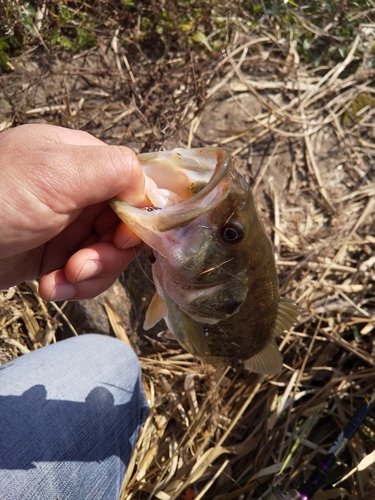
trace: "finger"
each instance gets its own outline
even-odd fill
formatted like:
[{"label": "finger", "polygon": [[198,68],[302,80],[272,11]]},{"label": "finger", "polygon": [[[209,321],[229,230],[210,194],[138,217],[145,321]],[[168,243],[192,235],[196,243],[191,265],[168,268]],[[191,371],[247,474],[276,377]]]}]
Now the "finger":
[{"label": "finger", "polygon": [[104,276],[111,274],[115,274],[119,275],[137,255],[137,249],[131,248],[124,250],[120,250],[110,243],[104,242],[100,242],[88,247],[84,248],[76,252],[67,262],[64,268],[66,279],[72,283],[86,280],[99,275]]},{"label": "finger", "polygon": [[[85,249],[91,247],[100,242],[106,242],[110,245],[109,248],[116,248],[119,253],[115,255],[114,259],[121,263],[121,250],[139,245],[141,241],[126,225],[119,221],[117,216],[110,207],[97,217],[93,225],[91,220],[95,213],[94,208],[101,205],[96,205],[85,210],[78,219],[77,219],[56,237],[47,244],[43,256],[43,263],[40,269],[39,276],[60,268],[66,264],[77,252]],[[117,232],[120,236],[115,236]],[[121,228],[118,227],[120,223]]]},{"label": "finger", "polygon": [[117,277],[116,275],[100,276],[74,284],[67,281],[63,270],[59,270],[45,276],[40,280],[39,287],[39,294],[41,298],[47,301],[78,300],[90,299],[95,297],[109,288],[113,284]]},{"label": "finger", "polygon": [[106,206],[100,214],[96,218],[94,222],[94,227],[95,231],[100,237],[108,232],[109,228],[116,228],[120,220],[119,218],[110,206],[107,203]]},{"label": "finger", "polygon": [[[128,248],[139,245],[142,241],[127,225],[122,222],[112,209],[108,205],[108,209],[103,211],[97,218],[95,221],[94,227],[96,232],[100,237],[101,241],[111,241],[120,249]],[[85,241],[81,246],[88,246]]]},{"label": "finger", "polygon": [[111,244],[103,243],[97,243],[88,248],[82,249],[75,253],[68,261],[64,269],[49,273],[41,278],[39,286],[39,293],[44,300],[59,300],[91,298],[102,292],[111,285],[122,271],[126,269],[129,264],[136,256],[139,252],[140,248],[131,248],[124,250],[119,250]]},{"label": "finger", "polygon": [[75,220],[56,236],[47,243],[44,250],[43,259],[40,270],[39,277],[51,271],[63,267],[70,257],[81,248],[90,245],[98,240],[98,236],[93,229],[94,222],[97,216],[107,207],[106,203],[91,206],[82,211],[79,217]]},{"label": "finger", "polygon": [[120,249],[124,249],[133,247],[141,244],[142,240],[127,226],[122,222],[120,222],[113,236],[113,241],[114,245]]},{"label": "finger", "polygon": [[[92,136],[83,132],[45,125],[37,127],[30,125],[15,130],[8,139],[17,146],[18,156],[28,158],[29,165],[33,165],[34,171],[31,179],[26,165],[24,175],[20,177],[27,183],[27,189],[33,191],[34,196],[58,214],[67,214],[111,198],[119,193],[122,199],[133,206],[141,206],[147,202],[145,191],[145,177],[134,152],[125,146],[108,146]],[[19,182],[20,172],[17,172]],[[8,175],[13,175],[11,170]]]},{"label": "finger", "polygon": [[[137,182],[133,183],[129,178],[129,185],[122,187],[108,198],[116,196],[130,204],[136,206],[143,206],[149,202],[148,198],[143,196],[149,190],[158,187],[153,180],[147,176],[142,174],[138,160],[134,152],[128,148],[121,146],[111,146],[115,155],[115,148],[122,148],[122,154],[126,155],[126,158],[135,163],[135,167],[136,173],[132,172],[132,175],[136,174]],[[104,146],[108,148],[109,146],[95,137],[86,132],[73,130],[60,127],[54,127],[46,125],[46,139],[56,140],[55,128],[57,132],[60,142],[64,144],[68,144],[76,146]],[[143,192],[141,196],[133,199],[134,193],[139,186],[143,186]],[[122,184],[126,183],[126,179],[122,179]],[[116,167],[116,163],[112,166]]]},{"label": "finger", "polygon": [[59,152],[53,169],[48,170],[47,177],[59,178],[58,190],[52,192],[50,188],[53,179],[47,179],[42,187],[45,191],[45,204],[58,213],[71,213],[111,198],[121,193],[121,199],[134,206],[141,206],[147,203],[147,199],[145,191],[145,178],[134,152],[124,146],[77,146],[65,145]]}]

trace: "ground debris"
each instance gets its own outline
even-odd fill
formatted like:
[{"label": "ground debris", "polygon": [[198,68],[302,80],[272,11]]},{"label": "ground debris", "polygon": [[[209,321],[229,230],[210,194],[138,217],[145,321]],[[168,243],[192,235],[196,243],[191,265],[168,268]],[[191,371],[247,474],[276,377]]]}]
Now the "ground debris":
[{"label": "ground debris", "polygon": [[[146,261],[140,257],[127,272],[122,283],[129,289],[134,315],[124,328],[140,355],[151,413],[142,432],[125,479],[122,499],[149,499],[174,500],[190,494],[192,499],[257,499],[276,482],[285,491],[298,487],[335,441],[339,433],[375,384],[375,170],[374,125],[373,84],[357,39],[344,61],[329,68],[301,64],[292,44],[260,28],[249,33],[238,20],[225,53],[205,62],[193,55],[173,58],[131,58],[122,46],[98,46],[70,58],[30,52],[14,62],[15,70],[1,79],[2,98],[7,105],[0,118],[0,129],[23,123],[52,123],[86,130],[108,143],[129,145],[138,152],[175,147],[223,146],[233,154],[238,168],[253,186],[261,218],[274,244],[282,295],[294,300],[302,310],[298,325],[278,340],[284,356],[284,370],[271,378],[247,373],[239,369],[218,373],[186,353],[167,335],[159,337],[161,325],[146,336],[140,325],[153,292]],[[78,328],[64,304],[44,304],[37,296],[35,284],[29,283],[0,293],[0,363],[75,333]],[[337,498],[363,499],[373,487],[374,465],[368,457],[374,448],[375,422],[371,415],[355,436],[341,462],[327,480],[329,491],[335,481],[362,463],[369,464],[365,470],[355,470],[336,488]],[[344,73],[356,61],[357,72]],[[109,300],[118,315],[122,307]]]}]

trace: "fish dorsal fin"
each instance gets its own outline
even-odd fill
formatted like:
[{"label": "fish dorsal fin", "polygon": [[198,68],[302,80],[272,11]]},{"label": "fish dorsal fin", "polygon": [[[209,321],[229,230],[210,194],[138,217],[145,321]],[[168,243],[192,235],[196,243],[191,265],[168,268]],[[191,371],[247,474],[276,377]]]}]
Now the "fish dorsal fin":
[{"label": "fish dorsal fin", "polygon": [[199,356],[204,356],[206,349],[206,341],[203,326],[199,323],[195,321],[189,316],[185,313],[181,311],[181,313],[185,330],[186,336],[187,349],[193,354]]},{"label": "fish dorsal fin", "polygon": [[276,336],[289,329],[297,322],[297,318],[300,312],[298,308],[294,303],[289,300],[284,298],[280,298],[278,306],[278,309],[272,334]]},{"label": "fish dorsal fin", "polygon": [[162,319],[167,316],[167,309],[164,301],[156,291],[150,303],[146,313],[144,322],[143,327],[146,330],[148,330],[154,326]]},{"label": "fish dorsal fin", "polygon": [[261,374],[275,374],[281,371],[283,364],[283,360],[282,355],[279,350],[273,338],[266,346],[264,349],[254,356],[246,360],[244,363],[245,368],[254,372]]}]

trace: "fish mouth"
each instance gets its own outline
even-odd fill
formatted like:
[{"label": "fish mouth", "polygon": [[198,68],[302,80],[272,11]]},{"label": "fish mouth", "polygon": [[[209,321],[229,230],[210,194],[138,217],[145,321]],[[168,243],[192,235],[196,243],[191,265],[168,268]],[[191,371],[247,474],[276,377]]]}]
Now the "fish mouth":
[{"label": "fish mouth", "polygon": [[[155,248],[155,239],[149,233],[162,233],[188,225],[204,213],[213,209],[226,198],[231,183],[234,177],[231,157],[226,151],[220,148],[200,148],[198,149],[176,149],[164,152],[140,154],[138,158],[143,172],[151,178],[157,184],[157,189],[147,193],[149,197],[153,202],[151,206],[143,208],[136,208],[117,198],[113,198],[109,202],[115,212],[145,243]],[[158,200],[162,200],[164,207],[157,206]]]}]

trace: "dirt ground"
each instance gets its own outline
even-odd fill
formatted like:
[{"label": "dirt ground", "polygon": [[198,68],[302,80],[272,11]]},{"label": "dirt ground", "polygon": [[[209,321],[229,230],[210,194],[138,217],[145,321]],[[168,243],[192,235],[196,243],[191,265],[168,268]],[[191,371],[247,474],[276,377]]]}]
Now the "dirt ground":
[{"label": "dirt ground", "polygon": [[[98,46],[72,57],[61,51],[49,52],[40,47],[27,53],[14,62],[14,71],[0,77],[0,130],[26,123],[45,123],[86,130],[107,143],[127,145],[137,152],[218,144],[232,152],[236,165],[252,185],[262,220],[273,243],[280,277],[280,291],[302,308],[298,326],[278,339],[286,362],[282,374],[265,379],[254,374],[230,371],[219,384],[212,370],[183,352],[173,340],[159,338],[160,325],[146,334],[141,328],[145,311],[153,291],[147,259],[140,257],[112,289],[96,299],[75,304],[44,304],[38,297],[33,282],[1,293],[0,363],[66,336],[93,330],[119,336],[126,332],[141,359],[146,387],[154,408],[124,486],[124,498],[177,499],[194,482],[194,498],[258,498],[275,481],[285,490],[298,486],[332,443],[365,396],[375,385],[375,347],[373,337],[375,323],[375,150],[373,74],[360,67],[356,74],[342,79],[340,68],[335,66],[329,75],[306,69],[297,62],[291,49],[275,57],[275,42],[253,42],[245,37],[238,40],[230,55],[221,53],[207,64],[184,58],[167,63],[138,56],[127,58],[127,53],[113,44]],[[360,462],[374,447],[375,420],[372,416],[355,438],[325,489],[332,494],[314,498],[365,498],[373,486],[373,463],[335,488],[331,485]],[[358,96],[368,96],[368,103],[356,110]]]}]

